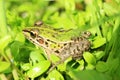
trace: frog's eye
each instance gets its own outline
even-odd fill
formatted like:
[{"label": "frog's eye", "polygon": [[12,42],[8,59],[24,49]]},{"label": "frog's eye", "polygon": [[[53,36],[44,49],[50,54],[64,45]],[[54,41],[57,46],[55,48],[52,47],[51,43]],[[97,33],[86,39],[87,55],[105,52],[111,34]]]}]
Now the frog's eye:
[{"label": "frog's eye", "polygon": [[35,38],[37,34],[35,32],[31,31],[30,34],[31,37],[34,38]]}]

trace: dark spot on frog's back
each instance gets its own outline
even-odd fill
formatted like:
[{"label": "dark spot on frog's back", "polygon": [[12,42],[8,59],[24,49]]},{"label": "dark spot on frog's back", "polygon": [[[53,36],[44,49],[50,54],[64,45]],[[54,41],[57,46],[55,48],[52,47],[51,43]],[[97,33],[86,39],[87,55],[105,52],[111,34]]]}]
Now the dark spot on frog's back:
[{"label": "dark spot on frog's back", "polygon": [[59,53],[61,53],[57,50],[53,52]]},{"label": "dark spot on frog's back", "polygon": [[70,42],[69,45],[70,46],[73,44]]},{"label": "dark spot on frog's back", "polygon": [[53,35],[52,33],[52,37],[56,37],[59,36],[58,33],[54,33]]},{"label": "dark spot on frog's back", "polygon": [[52,37],[55,37],[55,35],[52,35]]},{"label": "dark spot on frog's back", "polygon": [[48,44],[49,43],[45,41],[45,45],[48,47],[49,47]]},{"label": "dark spot on frog's back", "polygon": [[75,49],[73,50],[74,54],[76,53]]},{"label": "dark spot on frog's back", "polygon": [[47,39],[47,41],[52,43],[57,44],[57,43],[49,39]]},{"label": "dark spot on frog's back", "polygon": [[77,46],[77,51],[80,51],[79,46]]},{"label": "dark spot on frog's back", "polygon": [[64,46],[68,45],[66,44],[68,43],[64,43]]}]

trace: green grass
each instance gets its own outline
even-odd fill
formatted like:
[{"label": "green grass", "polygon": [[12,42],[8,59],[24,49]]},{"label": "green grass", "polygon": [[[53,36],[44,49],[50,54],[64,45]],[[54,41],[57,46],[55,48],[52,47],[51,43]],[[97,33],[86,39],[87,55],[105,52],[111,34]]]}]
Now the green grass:
[{"label": "green grass", "polygon": [[[54,1],[44,0],[0,0],[0,55],[0,80],[24,80],[29,78],[33,80],[50,80],[54,79],[57,80],[119,80],[120,78],[120,48],[120,31],[120,1],[118,0],[63,0],[58,0]],[[47,72],[51,64],[49,60],[46,60],[46,57],[42,49],[37,47],[27,40],[25,38],[22,32],[22,29],[26,27],[33,26],[36,21],[39,21],[37,20],[41,20],[46,24],[58,29],[60,28],[67,29],[73,29],[74,33],[76,34],[83,31],[89,31],[93,34],[90,38],[92,45],[90,51],[84,53],[83,55],[83,59],[75,61],[69,59],[63,63],[57,66],[57,69],[54,70],[48,74],[45,73]],[[55,56],[52,57],[55,58]],[[37,71],[34,70],[37,69]]]}]

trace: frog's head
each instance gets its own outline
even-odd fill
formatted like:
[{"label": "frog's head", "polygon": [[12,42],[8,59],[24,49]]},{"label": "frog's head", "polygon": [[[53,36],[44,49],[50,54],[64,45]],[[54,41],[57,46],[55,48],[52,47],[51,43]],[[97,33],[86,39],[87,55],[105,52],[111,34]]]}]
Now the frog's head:
[{"label": "frog's head", "polygon": [[[57,44],[56,42],[50,39],[45,37],[41,34],[43,34],[43,31],[41,31],[45,29],[41,29],[41,30],[37,27],[28,27],[30,28],[23,29],[23,33],[27,39],[33,43],[34,44],[42,47],[46,49],[48,49],[50,47],[51,43],[52,45]],[[49,34],[50,34],[50,33],[49,32]]]},{"label": "frog's head", "polygon": [[31,41],[31,42],[35,44],[43,47],[46,48],[45,44],[47,44],[46,41],[47,40],[43,37],[39,35],[39,29],[37,28],[26,28],[28,29],[23,29],[23,33],[27,39]]}]

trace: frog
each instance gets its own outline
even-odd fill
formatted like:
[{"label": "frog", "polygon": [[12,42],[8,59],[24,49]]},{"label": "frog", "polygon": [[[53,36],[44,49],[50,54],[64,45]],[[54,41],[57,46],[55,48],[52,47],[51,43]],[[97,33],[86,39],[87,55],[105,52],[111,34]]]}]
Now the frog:
[{"label": "frog", "polygon": [[[51,71],[53,69],[59,64],[63,62],[70,57],[72,57],[73,60],[77,60],[81,59],[84,52],[89,50],[91,45],[91,42],[87,39],[90,37],[91,33],[89,31],[85,31],[80,34],[82,35],[78,35],[76,36],[71,33],[75,33],[74,30],[70,29],[71,30],[56,29],[45,24],[42,23],[44,22],[38,22],[32,27],[26,27],[26,28],[22,30],[25,37],[31,42],[36,45],[40,47],[42,47],[46,54],[48,60],[50,60],[50,55],[53,54],[54,54],[60,58],[60,60],[53,65],[50,70]],[[72,35],[74,36],[71,36]]]}]

